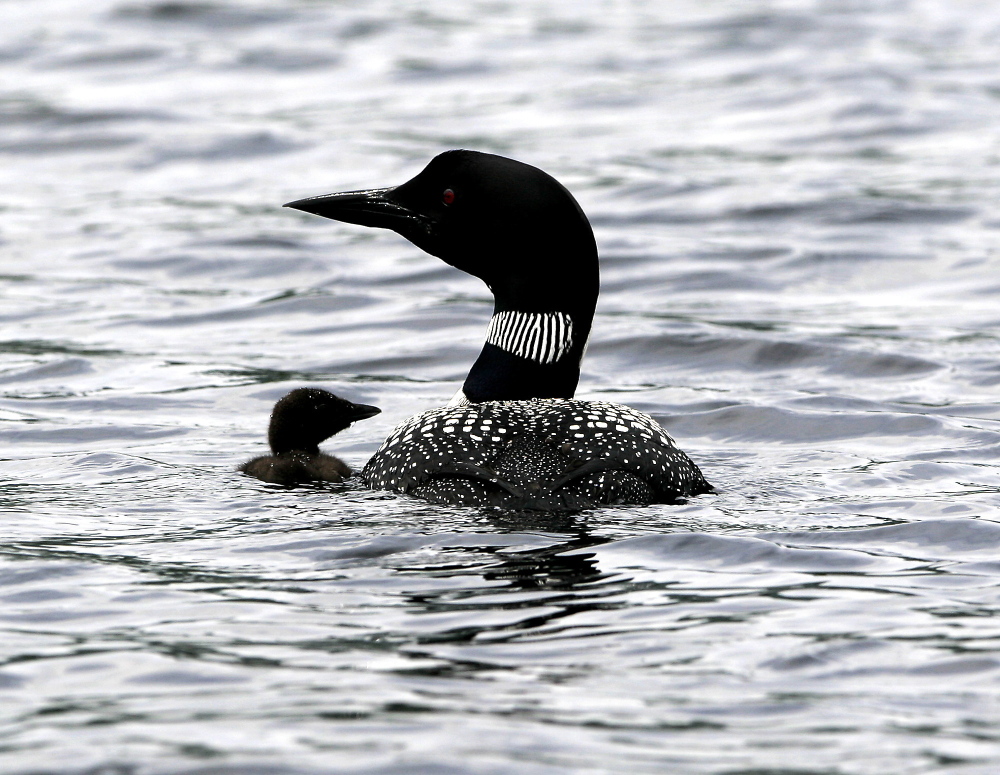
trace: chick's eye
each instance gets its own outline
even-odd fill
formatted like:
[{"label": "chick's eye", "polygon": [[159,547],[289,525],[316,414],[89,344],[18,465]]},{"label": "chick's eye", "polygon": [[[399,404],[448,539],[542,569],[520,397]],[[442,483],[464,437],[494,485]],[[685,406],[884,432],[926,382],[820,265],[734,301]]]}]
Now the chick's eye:
[{"label": "chick's eye", "polygon": [[452,189],[448,188],[443,191],[442,196],[442,202],[446,205],[451,205],[455,201],[456,197],[455,193]]}]

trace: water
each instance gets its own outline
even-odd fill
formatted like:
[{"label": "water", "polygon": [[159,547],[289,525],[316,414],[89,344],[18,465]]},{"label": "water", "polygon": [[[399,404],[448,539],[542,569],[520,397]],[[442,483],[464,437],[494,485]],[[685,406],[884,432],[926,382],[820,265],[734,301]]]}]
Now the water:
[{"label": "water", "polygon": [[[1000,401],[1000,215],[1000,9],[975,0],[652,2],[511,2],[33,0],[0,4],[0,441],[0,628],[0,770],[6,773],[226,773],[466,773],[987,774],[1000,768]],[[360,466],[399,420],[450,398],[480,348],[491,307],[486,288],[394,236],[282,210],[280,203],[316,193],[400,183],[451,146],[498,152],[541,166],[568,185],[592,219],[603,256],[603,289],[579,396],[625,402],[660,419],[720,491],[682,505],[602,509],[566,519],[446,509],[349,485],[281,490],[235,474],[237,464],[263,451],[269,406],[294,385],[318,384],[384,410],[326,446]]]}]

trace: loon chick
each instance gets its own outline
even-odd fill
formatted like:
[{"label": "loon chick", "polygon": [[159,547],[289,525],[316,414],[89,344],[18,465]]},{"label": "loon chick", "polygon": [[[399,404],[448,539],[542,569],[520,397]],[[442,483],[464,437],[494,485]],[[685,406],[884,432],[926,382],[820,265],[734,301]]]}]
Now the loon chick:
[{"label": "loon chick", "polygon": [[406,492],[438,503],[550,510],[579,509],[598,505],[664,503],[713,490],[697,467],[650,416],[620,404],[573,400],[599,291],[598,253],[592,229],[577,201],[558,181],[535,167],[507,158],[464,149],[440,153],[417,176],[397,187],[338,193],[298,200],[285,206],[344,222],[391,229],[434,256],[484,281],[494,295],[495,307],[483,348],[462,388],[448,406],[423,412],[398,426],[362,470],[362,479],[369,488]]},{"label": "loon chick", "polygon": [[345,429],[352,423],[378,414],[381,410],[374,406],[353,403],[324,390],[316,388],[296,388],[277,401],[272,412],[268,430],[268,443],[274,455],[257,457],[240,466],[240,471],[268,483],[291,485],[311,481],[340,482],[352,475],[351,469],[340,459],[320,452],[318,446],[320,442]]}]

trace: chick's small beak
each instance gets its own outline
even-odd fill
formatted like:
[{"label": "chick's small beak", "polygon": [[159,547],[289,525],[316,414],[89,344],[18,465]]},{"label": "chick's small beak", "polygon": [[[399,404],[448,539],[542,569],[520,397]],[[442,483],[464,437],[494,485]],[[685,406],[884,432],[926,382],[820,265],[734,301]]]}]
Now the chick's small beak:
[{"label": "chick's small beak", "polygon": [[375,416],[381,412],[380,408],[371,405],[353,404],[350,410],[350,422],[355,422]]}]

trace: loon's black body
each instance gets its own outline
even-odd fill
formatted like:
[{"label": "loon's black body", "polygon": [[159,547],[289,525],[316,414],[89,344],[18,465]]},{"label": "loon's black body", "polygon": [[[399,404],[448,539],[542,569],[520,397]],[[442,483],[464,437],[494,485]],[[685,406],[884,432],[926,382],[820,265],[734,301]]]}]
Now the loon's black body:
[{"label": "loon's black body", "polygon": [[565,399],[535,399],[518,401],[494,401],[433,409],[411,418],[395,429],[363,471],[364,480],[371,488],[403,491],[439,503],[547,510],[573,510],[608,504],[670,502],[685,494],[705,493],[707,485],[698,469],[650,416],[616,403]]},{"label": "loon's black body", "polygon": [[442,153],[412,180],[394,188],[339,193],[296,201],[287,206],[346,222],[392,229],[426,251],[485,281],[495,296],[495,309],[484,346],[453,405],[421,413],[400,425],[366,465],[361,475],[368,487],[406,492],[439,503],[552,510],[575,509],[608,504],[669,502],[712,490],[698,468],[650,416],[621,405],[573,400],[599,291],[598,254],[591,226],[573,196],[552,177],[534,167],[498,156],[464,150]]},{"label": "loon's black body", "polygon": [[268,441],[273,454],[252,459],[239,467],[240,471],[268,483],[291,485],[312,481],[341,482],[353,473],[341,459],[320,452],[318,444],[353,423],[381,413],[378,407],[353,403],[324,390],[316,388],[297,388],[278,400],[273,408],[268,430]]}]

